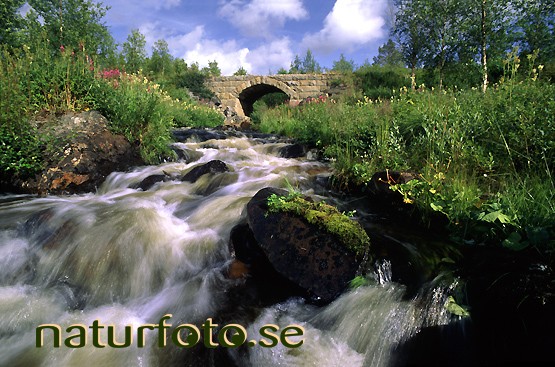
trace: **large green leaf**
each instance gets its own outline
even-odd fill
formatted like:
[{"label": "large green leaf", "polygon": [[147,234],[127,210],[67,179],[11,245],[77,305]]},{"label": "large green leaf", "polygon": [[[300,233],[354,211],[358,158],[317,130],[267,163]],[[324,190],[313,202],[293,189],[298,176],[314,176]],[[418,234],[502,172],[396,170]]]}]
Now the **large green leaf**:
[{"label": "large green leaf", "polygon": [[508,224],[512,223],[512,219],[501,211],[502,210],[497,210],[492,212],[485,214],[487,213],[481,213],[478,217],[478,219],[487,222],[492,223],[498,220],[499,222],[504,224]]},{"label": "large green leaf", "polygon": [[529,242],[527,241],[522,241],[522,239],[521,235],[517,232],[513,232],[502,242],[503,246],[514,251],[519,251],[524,249],[529,246]]}]

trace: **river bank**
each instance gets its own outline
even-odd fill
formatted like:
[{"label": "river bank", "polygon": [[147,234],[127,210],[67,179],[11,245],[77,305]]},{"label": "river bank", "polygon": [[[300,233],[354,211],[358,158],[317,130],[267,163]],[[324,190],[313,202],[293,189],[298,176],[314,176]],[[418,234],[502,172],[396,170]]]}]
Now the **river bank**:
[{"label": "river bank", "polygon": [[[94,194],[39,198],[16,196],[3,197],[1,215],[3,265],[1,284],[4,333],[0,357],[3,364],[18,360],[25,364],[51,361],[52,365],[68,365],[86,358],[114,366],[139,361],[148,365],[286,365],[296,366],[311,363],[333,366],[349,363],[353,365],[472,364],[476,363],[497,364],[552,360],[550,330],[553,326],[552,270],[532,252],[513,253],[507,250],[473,246],[462,249],[451,244],[443,232],[422,228],[418,220],[366,195],[358,198],[332,191],[329,184],[332,171],[326,163],[304,158],[280,158],[280,151],[290,143],[268,135],[254,134],[249,138],[238,132],[184,130],[174,148],[185,157],[182,161],[112,173]],[[278,293],[276,288],[269,289],[265,280],[241,276],[242,271],[229,278],[234,261],[227,247],[233,228],[245,217],[245,206],[260,189],[268,186],[285,188],[290,186],[319,200],[324,199],[345,211],[356,210],[356,218],[370,234],[373,262],[365,276],[367,284],[346,292],[328,306],[316,306],[286,294],[277,304],[260,304],[262,292]],[[280,346],[265,348],[206,349],[199,347],[188,350],[173,348],[163,354],[155,347],[104,350],[88,347],[82,350],[33,348],[34,327],[42,323],[71,324],[96,320],[117,325],[156,323],[164,313],[172,313],[177,323],[198,323],[210,317],[222,324],[239,323],[254,335],[263,324],[300,324],[306,329],[303,346],[293,350]],[[215,159],[223,162],[228,169],[215,171],[184,181],[180,180]],[[461,320],[445,308],[451,295],[469,311],[471,317]],[[163,178],[144,187],[140,185],[153,176]]]}]

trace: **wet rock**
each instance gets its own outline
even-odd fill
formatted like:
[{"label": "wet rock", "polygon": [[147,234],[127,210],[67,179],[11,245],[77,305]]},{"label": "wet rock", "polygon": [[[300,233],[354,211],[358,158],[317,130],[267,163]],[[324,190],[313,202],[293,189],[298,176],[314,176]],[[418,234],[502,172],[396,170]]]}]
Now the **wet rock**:
[{"label": "wet rock", "polygon": [[555,270],[552,266],[552,262],[542,256],[536,248],[530,248],[516,252],[502,248],[485,246],[469,246],[464,248],[464,261],[460,263],[459,275],[465,280],[465,290],[475,332],[478,362],[491,365],[551,365],[555,360],[553,352],[555,320]]},{"label": "wet rock", "polygon": [[29,237],[33,235],[46,223],[53,218],[55,213],[53,209],[49,208],[50,209],[44,209],[40,211],[34,213],[22,224],[18,228],[18,235],[20,236]]},{"label": "wet rock", "polygon": [[[214,176],[215,177],[206,176],[206,182],[198,186],[194,192],[195,195],[208,196],[225,186],[227,186],[237,182],[238,176],[236,173],[231,172],[227,172]],[[204,178],[200,178],[198,179],[204,180]]]},{"label": "wet rock", "polygon": [[[234,258],[234,262],[239,262],[243,271],[240,275],[248,275],[243,286],[233,290],[229,295],[235,299],[233,303],[240,305],[251,307],[265,307],[280,302],[295,296],[307,298],[311,296],[302,288],[276,271],[259,245],[248,223],[244,222],[239,224],[232,229],[230,236],[229,249]],[[231,268],[228,271],[228,277],[233,280]],[[233,267],[238,268],[238,264]]]},{"label": "wet rock", "polygon": [[[457,275],[463,280],[461,296],[462,304],[468,306],[471,317],[444,325],[425,328],[401,343],[395,348],[393,366],[440,366],[455,365],[514,366],[527,365],[542,366],[553,365],[555,361],[553,350],[555,343],[555,294],[554,271],[549,263],[545,263],[537,249],[514,252],[499,247],[481,246],[462,247],[465,257],[457,265]],[[431,345],[434,352],[429,353]]]},{"label": "wet rock", "polygon": [[33,246],[33,250],[39,249],[48,250],[53,250],[59,247],[68,238],[73,235],[76,229],[76,225],[73,221],[58,217],[53,209],[44,209],[30,216],[18,229],[18,235],[29,238]]},{"label": "wet rock", "polygon": [[252,237],[246,236],[244,241],[233,240],[233,248],[236,258],[248,264],[266,263],[264,267],[266,271],[274,271],[287,281],[296,285],[311,302],[322,304],[329,303],[343,292],[347,287],[350,280],[354,278],[358,265],[355,255],[342,244],[333,235],[309,223],[302,217],[289,213],[268,213],[267,200],[270,195],[274,194],[283,195],[287,193],[282,190],[267,188],[258,192],[247,205],[247,221],[249,228],[252,232]]},{"label": "wet rock", "polygon": [[194,162],[198,160],[202,157],[202,153],[189,149],[177,146],[178,145],[174,145],[173,144],[172,149],[176,154],[179,161],[184,161],[185,163],[189,163]]},{"label": "wet rock", "polygon": [[70,283],[67,277],[63,277],[65,278],[58,279],[52,289],[56,292],[58,296],[64,299],[67,306],[68,310],[83,310],[85,307],[87,302],[86,295],[81,288]]},{"label": "wet rock", "polygon": [[320,151],[317,149],[312,149],[308,151],[306,155],[308,161],[317,161],[322,159],[322,155]]},{"label": "wet rock", "polygon": [[219,173],[228,172],[229,170],[228,166],[223,162],[219,160],[213,160],[209,162],[195,167],[190,171],[182,177],[181,181],[194,183],[202,176],[206,174],[214,174]]},{"label": "wet rock", "polygon": [[225,133],[221,131],[202,129],[190,129],[187,128],[183,129],[176,129],[172,132],[174,137],[176,141],[183,142],[196,142],[198,143],[213,139],[220,140],[225,139],[228,137]]},{"label": "wet rock", "polygon": [[239,260],[236,259],[232,261],[227,270],[227,277],[230,279],[236,279],[245,278],[248,276],[249,270],[248,266],[244,263]]},{"label": "wet rock", "polygon": [[151,175],[144,179],[139,183],[131,186],[131,188],[136,189],[140,189],[144,191],[146,191],[153,187],[156,183],[169,181],[168,180],[170,179],[167,175],[163,174],[159,174],[155,175]]},{"label": "wet rock", "polygon": [[217,150],[220,148],[217,145],[209,143],[203,143],[201,146],[202,149],[212,149]]},{"label": "wet rock", "polygon": [[283,158],[296,158],[303,157],[305,156],[307,151],[306,147],[300,144],[292,144],[282,147],[279,151],[279,156]]}]

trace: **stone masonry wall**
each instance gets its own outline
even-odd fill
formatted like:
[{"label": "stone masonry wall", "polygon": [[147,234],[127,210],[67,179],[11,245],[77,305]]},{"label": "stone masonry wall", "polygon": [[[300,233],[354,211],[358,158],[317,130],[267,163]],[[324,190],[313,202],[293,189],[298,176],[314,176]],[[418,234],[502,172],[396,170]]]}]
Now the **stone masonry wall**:
[{"label": "stone masonry wall", "polygon": [[330,87],[330,81],[337,77],[332,74],[279,74],[268,76],[255,76],[251,75],[241,76],[235,76],[213,77],[207,81],[207,87],[212,90],[224,106],[232,107],[238,114],[244,116],[239,97],[242,91],[252,86],[259,85],[269,85],[278,88],[288,95],[292,103],[298,102],[308,97],[315,97],[325,92]]}]

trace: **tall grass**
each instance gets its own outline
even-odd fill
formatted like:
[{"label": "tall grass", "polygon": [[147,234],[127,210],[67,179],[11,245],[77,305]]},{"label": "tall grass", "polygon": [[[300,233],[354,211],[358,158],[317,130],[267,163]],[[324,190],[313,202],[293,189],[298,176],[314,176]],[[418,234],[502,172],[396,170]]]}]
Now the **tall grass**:
[{"label": "tall grass", "polygon": [[329,101],[308,104],[295,108],[283,106],[269,111],[262,117],[260,126],[263,131],[282,133],[321,147],[327,156],[333,160],[340,183],[348,182],[360,185],[367,184],[374,172],[385,170],[408,170],[422,175],[420,180],[392,187],[403,194],[407,203],[413,203],[428,213],[436,211],[444,213],[463,240],[467,236],[475,236],[477,241],[511,239],[502,243],[509,247],[518,248],[537,243],[538,233],[548,233],[548,247],[554,247],[555,229],[555,213],[553,201],[555,192],[553,173],[555,162],[555,86],[541,82],[534,78],[523,80],[508,80],[493,87],[485,94],[477,90],[435,91],[423,88],[413,91],[403,88],[389,100],[373,100],[365,98],[354,105]]}]

